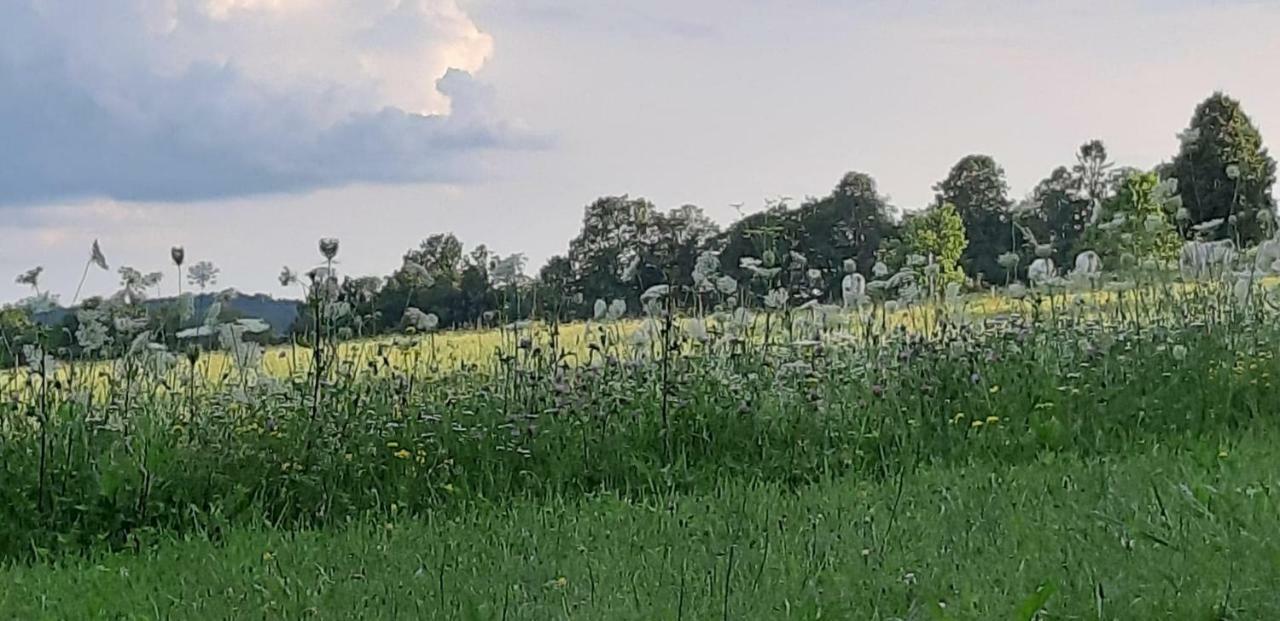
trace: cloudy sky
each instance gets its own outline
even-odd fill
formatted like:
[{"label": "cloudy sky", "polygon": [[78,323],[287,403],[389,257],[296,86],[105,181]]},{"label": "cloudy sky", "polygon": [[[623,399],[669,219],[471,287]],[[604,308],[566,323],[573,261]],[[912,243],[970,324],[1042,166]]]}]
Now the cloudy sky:
[{"label": "cloudy sky", "polygon": [[[989,153],[1003,164],[1019,197],[1089,138],[1102,138],[1120,163],[1147,167],[1171,156],[1196,103],[1217,89],[1237,97],[1273,142],[1280,125],[1280,3],[1196,0],[971,1],[697,0],[6,0],[0,8],[0,302],[27,294],[12,278],[32,266],[45,266],[45,285],[69,300],[95,237],[114,268],[168,269],[168,247],[183,244],[190,260],[211,259],[223,269],[220,286],[282,294],[274,278],[281,266],[311,267],[319,236],[340,237],[342,270],[385,275],[420,238],[446,230],[504,253],[524,251],[536,265],[567,246],[587,202],[603,194],[640,194],[664,208],[694,202],[724,223],[774,197],[822,195],[849,169],[869,172],[895,204],[907,210],[924,206],[952,163],[969,152]],[[112,290],[116,275],[94,272],[85,287],[89,294]]]}]

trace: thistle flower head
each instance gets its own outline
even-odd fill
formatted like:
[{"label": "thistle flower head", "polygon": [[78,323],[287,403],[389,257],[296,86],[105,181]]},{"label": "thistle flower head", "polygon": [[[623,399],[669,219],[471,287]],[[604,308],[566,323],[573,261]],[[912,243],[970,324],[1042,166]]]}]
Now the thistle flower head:
[{"label": "thistle flower head", "polygon": [[293,270],[287,266],[284,266],[279,274],[278,279],[282,287],[286,287],[298,283],[298,274]]},{"label": "thistle flower head", "polygon": [[318,247],[321,255],[328,261],[331,261],[335,258],[339,251],[339,240],[336,238],[321,238],[318,243]]},{"label": "thistle flower head", "polygon": [[181,246],[173,246],[170,251],[170,256],[173,263],[180,268],[183,264],[185,260],[185,249]]}]

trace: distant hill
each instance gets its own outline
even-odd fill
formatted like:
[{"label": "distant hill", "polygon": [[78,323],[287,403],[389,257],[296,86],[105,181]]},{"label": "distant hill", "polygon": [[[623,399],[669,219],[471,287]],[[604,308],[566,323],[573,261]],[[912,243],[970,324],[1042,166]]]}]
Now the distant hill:
[{"label": "distant hill", "polygon": [[[270,325],[272,334],[277,337],[286,335],[299,315],[299,300],[277,299],[265,294],[249,295],[234,293],[224,303],[224,309],[229,310],[241,317],[261,319]],[[35,321],[48,325],[54,325],[62,322],[74,309],[59,308],[34,315]],[[194,295],[195,316],[202,317],[213,302],[221,294],[209,293]],[[170,297],[145,300],[143,304],[149,309],[156,308],[173,303],[175,298]]]}]

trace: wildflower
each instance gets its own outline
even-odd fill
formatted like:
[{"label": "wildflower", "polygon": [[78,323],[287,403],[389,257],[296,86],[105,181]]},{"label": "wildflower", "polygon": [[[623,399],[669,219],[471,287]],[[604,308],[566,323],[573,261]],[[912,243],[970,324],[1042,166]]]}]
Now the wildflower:
[{"label": "wildflower", "polygon": [[1011,283],[1007,288],[1006,292],[1012,299],[1021,299],[1025,297],[1027,293],[1026,287],[1020,283]]},{"label": "wildflower", "polygon": [[18,276],[14,281],[18,284],[30,286],[39,291],[38,284],[39,278],[44,270],[43,266],[38,266],[31,269]]},{"label": "wildflower", "polygon": [[610,303],[606,317],[611,321],[616,321],[626,315],[627,311],[627,304],[625,300],[618,298],[620,299],[615,299]]},{"label": "wildflower", "polygon": [[885,276],[889,273],[889,269],[887,265],[882,261],[878,261],[873,265],[872,272],[873,276],[880,278]]},{"label": "wildflower", "polygon": [[985,424],[983,420],[980,420],[976,419],[971,422],[971,427],[973,428],[977,428],[981,427]]},{"label": "wildflower", "polygon": [[765,296],[764,303],[767,308],[778,310],[786,307],[789,295],[785,289],[779,288],[769,291]]},{"label": "wildflower", "polygon": [[1019,264],[1020,258],[1018,254],[1014,252],[1005,252],[997,257],[997,263],[1006,270],[1012,270]]},{"label": "wildflower", "polygon": [[321,238],[318,243],[319,250],[322,256],[328,261],[332,261],[336,256],[339,250],[339,240],[335,238]]},{"label": "wildflower", "polygon": [[182,266],[185,260],[185,249],[181,246],[175,246],[171,248],[170,254],[172,262],[179,268]]},{"label": "wildflower", "polygon": [[288,266],[284,266],[279,274],[278,279],[282,287],[287,287],[298,282],[298,274],[292,270]]},{"label": "wildflower", "polygon": [[1247,276],[1239,276],[1233,287],[1233,294],[1237,303],[1243,305],[1247,304],[1249,300],[1252,286],[1251,278]]},{"label": "wildflower", "polygon": [[91,247],[91,253],[90,262],[105,271],[109,269],[106,258],[101,249],[98,240],[95,239]]},{"label": "wildflower", "polygon": [[1049,258],[1041,257],[1034,260],[1027,269],[1027,278],[1034,284],[1042,284],[1054,277],[1056,269],[1054,262]]},{"label": "wildflower", "polygon": [[705,343],[709,340],[708,331],[705,322],[699,318],[691,318],[685,322],[684,330],[692,339],[701,343]]},{"label": "wildflower", "polygon": [[846,275],[842,280],[842,300],[846,308],[861,305],[865,300],[867,284],[865,278],[860,274],[854,272]]},{"label": "wildflower", "polygon": [[641,300],[645,302],[652,302],[668,295],[670,289],[669,285],[661,284],[650,287],[642,293]]},{"label": "wildflower", "polygon": [[405,449],[401,449],[392,454],[397,458],[402,459],[407,459],[412,455],[409,451]]},{"label": "wildflower", "polygon": [[731,295],[737,292],[738,288],[738,283],[732,276],[724,275],[716,280],[716,287],[723,295]]},{"label": "wildflower", "polygon": [[1232,180],[1236,180],[1240,177],[1241,171],[1240,167],[1235,164],[1228,164],[1225,171],[1228,178]]},{"label": "wildflower", "polygon": [[597,299],[594,305],[593,312],[593,317],[596,321],[600,321],[604,319],[608,311],[608,303],[601,299]]},{"label": "wildflower", "polygon": [[83,309],[76,313],[78,324],[76,335],[77,343],[85,352],[90,353],[103,349],[110,341],[107,327],[102,321],[102,312],[97,310]]},{"label": "wildflower", "polygon": [[1180,361],[1185,360],[1187,353],[1187,347],[1181,344],[1173,345],[1172,354],[1175,360]]},{"label": "wildflower", "polygon": [[857,264],[854,258],[848,258],[843,261],[843,268],[846,274],[854,274],[857,270]]},{"label": "wildflower", "polygon": [[899,302],[895,300],[890,300],[885,302],[884,307],[885,311],[889,313],[896,312],[899,308]]},{"label": "wildflower", "polygon": [[993,416],[988,416],[985,420],[986,424],[995,424],[999,422],[1000,418],[997,416],[991,415]]}]

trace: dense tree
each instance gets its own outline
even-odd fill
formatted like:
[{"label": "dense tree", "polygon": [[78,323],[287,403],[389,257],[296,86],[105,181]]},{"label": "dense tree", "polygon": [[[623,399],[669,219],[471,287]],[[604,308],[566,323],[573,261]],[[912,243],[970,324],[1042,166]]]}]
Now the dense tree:
[{"label": "dense tree", "polygon": [[656,213],[652,204],[646,200],[624,196],[602,197],[585,208],[581,232],[570,243],[568,257],[573,266],[575,275],[573,293],[590,300],[622,298],[632,300],[638,297],[639,288],[665,281],[661,274],[647,273],[657,268],[652,261],[645,261],[645,255],[653,249],[657,240]]},{"label": "dense tree", "polygon": [[1214,94],[1197,106],[1189,128],[1181,134],[1181,149],[1165,173],[1178,179],[1190,224],[1196,224],[1220,218],[1229,221],[1227,226],[1215,228],[1218,237],[1231,236],[1241,242],[1256,242],[1265,236],[1268,223],[1260,214],[1275,209],[1271,191],[1276,175],[1276,163],[1264,147],[1260,133],[1242,109],[1239,102],[1220,92]]},{"label": "dense tree", "polygon": [[961,264],[967,275],[989,282],[998,282],[1005,278],[1006,272],[996,261],[998,255],[1011,249],[1015,244],[1009,217],[1010,202],[1007,196],[1008,188],[1004,171],[989,155],[968,155],[954,165],[946,179],[935,186],[937,206],[948,203],[954,205],[964,225],[969,243],[961,259]]},{"label": "dense tree", "polygon": [[[773,258],[781,263],[794,252],[805,258],[807,266],[822,269],[834,280],[846,259],[854,259],[860,272],[869,273],[884,242],[895,234],[894,210],[878,192],[874,180],[864,173],[852,172],[844,176],[829,195],[820,199],[810,199],[797,208],[792,209],[783,201],[772,204],[764,211],[744,217],[729,228],[720,240],[726,267],[733,273],[742,257]],[[735,273],[739,278],[746,274]]]}]

